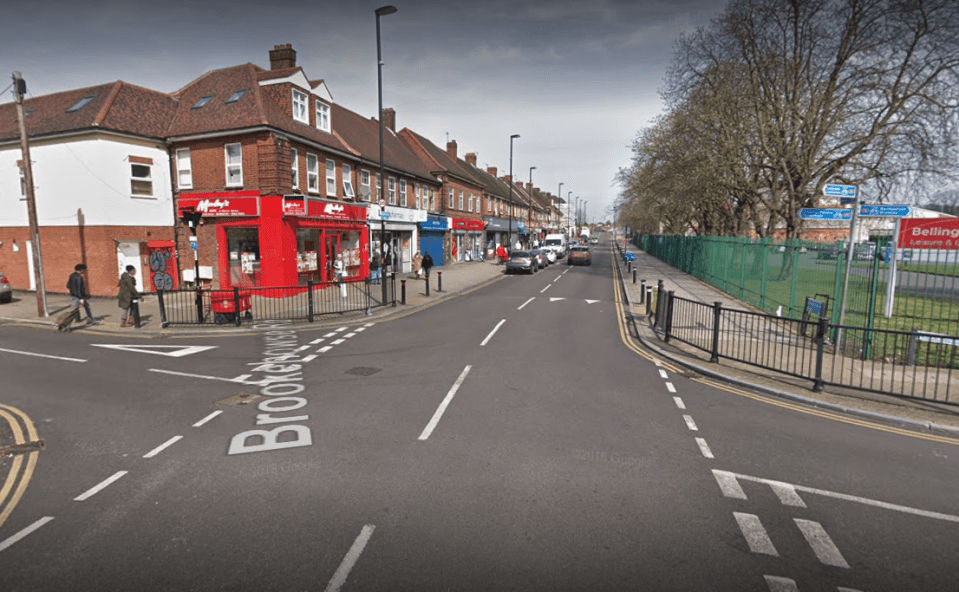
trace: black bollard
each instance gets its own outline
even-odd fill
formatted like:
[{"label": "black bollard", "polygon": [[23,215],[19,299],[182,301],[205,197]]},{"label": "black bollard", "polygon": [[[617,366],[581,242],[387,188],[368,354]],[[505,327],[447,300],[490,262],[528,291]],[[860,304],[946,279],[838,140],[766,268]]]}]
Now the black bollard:
[{"label": "black bollard", "polygon": [[141,322],[138,304],[138,299],[134,298],[131,304],[132,312],[134,319],[135,326],[138,330],[141,326]]},{"label": "black bollard", "polygon": [[426,289],[426,296],[430,296],[430,277],[428,273],[427,273],[425,277]]},{"label": "black bollard", "polygon": [[637,270],[635,267],[632,271],[633,277],[633,284],[637,283],[636,282],[637,276]]},{"label": "black bollard", "polygon": [[641,281],[640,298],[640,304],[643,304],[645,301],[646,285],[646,281],[645,279]]},{"label": "black bollard", "polygon": [[406,280],[404,279],[405,280],[401,280],[401,304],[406,304]]},{"label": "black bollard", "polygon": [[438,292],[442,292],[443,291],[442,286],[442,272],[438,272],[438,286],[437,290]]}]

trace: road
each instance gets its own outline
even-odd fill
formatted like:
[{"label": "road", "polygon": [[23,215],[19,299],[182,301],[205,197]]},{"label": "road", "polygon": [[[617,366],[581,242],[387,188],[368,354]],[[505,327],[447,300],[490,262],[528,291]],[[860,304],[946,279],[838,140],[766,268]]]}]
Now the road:
[{"label": "road", "polygon": [[476,291],[394,320],[291,331],[280,323],[243,336],[157,340],[113,339],[8,326],[0,328],[1,422],[9,446],[11,424],[34,429],[46,447],[2,460],[0,503],[1,590],[748,590],[857,590],[863,592],[952,589],[959,573],[953,546],[959,538],[959,442],[846,420],[690,376],[625,341],[609,249],[602,245],[589,268],[555,265],[532,276],[510,276]]}]

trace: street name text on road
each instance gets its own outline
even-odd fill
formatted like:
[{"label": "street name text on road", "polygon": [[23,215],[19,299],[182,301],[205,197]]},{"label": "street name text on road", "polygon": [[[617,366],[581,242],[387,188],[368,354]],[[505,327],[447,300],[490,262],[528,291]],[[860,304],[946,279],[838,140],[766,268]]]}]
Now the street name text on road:
[{"label": "street name text on road", "polygon": [[799,210],[799,217],[804,220],[848,221],[852,218],[853,209],[834,208],[803,208]]}]

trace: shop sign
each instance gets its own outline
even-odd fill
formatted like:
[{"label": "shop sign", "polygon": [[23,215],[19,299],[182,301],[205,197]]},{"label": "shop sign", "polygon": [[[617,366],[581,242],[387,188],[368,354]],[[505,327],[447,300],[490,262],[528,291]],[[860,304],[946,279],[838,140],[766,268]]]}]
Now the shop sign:
[{"label": "shop sign", "polygon": [[959,250],[959,218],[908,218],[900,220],[899,248],[953,250]]},{"label": "shop sign", "polygon": [[448,229],[447,224],[447,219],[443,217],[436,218],[430,217],[426,221],[420,222],[420,229],[426,231],[444,231]]},{"label": "shop sign", "polygon": [[484,231],[484,225],[483,221],[466,219],[459,219],[453,218],[453,228],[457,230],[478,231]]},{"label": "shop sign", "polygon": [[487,223],[486,228],[487,231],[503,231],[507,230],[508,226],[508,221],[503,219],[492,217],[485,218]]},{"label": "shop sign", "polygon": [[306,198],[302,195],[287,195],[283,197],[283,214],[287,216],[307,216],[307,211]]},{"label": "shop sign", "polygon": [[427,210],[421,210],[391,206],[385,206],[382,210],[378,204],[370,204],[368,219],[377,221],[384,220],[392,222],[409,223],[421,223],[427,221],[428,215]]},{"label": "shop sign", "polygon": [[204,194],[181,194],[177,203],[180,216],[185,211],[194,210],[208,217],[229,217],[250,216],[255,217],[259,215],[259,191],[241,191],[237,192],[220,192]]},{"label": "shop sign", "polygon": [[310,217],[341,219],[342,220],[354,220],[362,221],[366,219],[366,207],[328,201],[322,201],[313,199],[308,201],[308,212]]}]

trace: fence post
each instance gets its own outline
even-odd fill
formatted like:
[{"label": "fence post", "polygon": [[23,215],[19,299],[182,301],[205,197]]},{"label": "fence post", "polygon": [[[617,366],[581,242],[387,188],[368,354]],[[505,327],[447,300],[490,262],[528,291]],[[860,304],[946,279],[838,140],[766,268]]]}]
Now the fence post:
[{"label": "fence post", "polygon": [[396,272],[392,270],[391,274],[391,280],[392,302],[392,307],[396,307],[397,302],[396,297]]},{"label": "fence post", "polygon": [[314,306],[313,282],[312,279],[307,282],[308,292],[308,322],[313,324],[315,311]]},{"label": "fence post", "polygon": [[644,278],[641,282],[640,297],[639,303],[643,304],[645,303],[646,281]]},{"label": "fence post", "polygon": [[719,337],[721,317],[722,302],[717,300],[714,304],[713,335],[712,338],[712,348],[710,360],[711,363],[718,363],[719,359],[718,353],[719,345]]},{"label": "fence post", "polygon": [[649,317],[652,313],[652,287],[647,286],[645,291],[646,299],[646,313]]},{"label": "fence post", "polygon": [[405,305],[406,303],[406,280],[404,279],[402,280],[401,281],[401,304]]},{"label": "fence post", "polygon": [[234,313],[235,318],[234,323],[238,328],[241,324],[241,319],[239,301],[239,288],[234,286],[233,291]]},{"label": "fence post", "polygon": [[675,293],[674,291],[668,291],[666,299],[666,304],[665,333],[664,340],[667,344],[670,339],[670,334],[672,325],[673,303],[673,297]]},{"label": "fence post", "polygon": [[664,291],[663,280],[658,280],[656,299],[656,317],[654,325],[661,327],[663,326],[665,319],[663,318],[665,293]]},{"label": "fence post", "polygon": [[827,317],[820,317],[817,328],[816,337],[817,346],[816,357],[815,376],[813,390],[815,392],[822,392],[824,388],[823,371],[824,348],[830,319]]},{"label": "fence post", "polygon": [[203,324],[204,320],[203,314],[202,293],[202,289],[200,285],[199,279],[197,277],[197,284],[195,296],[195,303],[197,314],[197,324]]},{"label": "fence post", "polygon": [[366,313],[367,317],[372,315],[372,298],[371,289],[372,281],[369,275],[364,281],[366,288],[367,304]]},{"label": "fence post", "polygon": [[158,290],[157,294],[159,309],[161,324],[161,328],[166,328],[170,325],[167,320],[163,295],[163,290]]},{"label": "fence post", "polygon": [[911,332],[908,349],[906,365],[912,366],[916,364],[915,359],[918,342],[919,334],[919,329],[914,327]]}]

